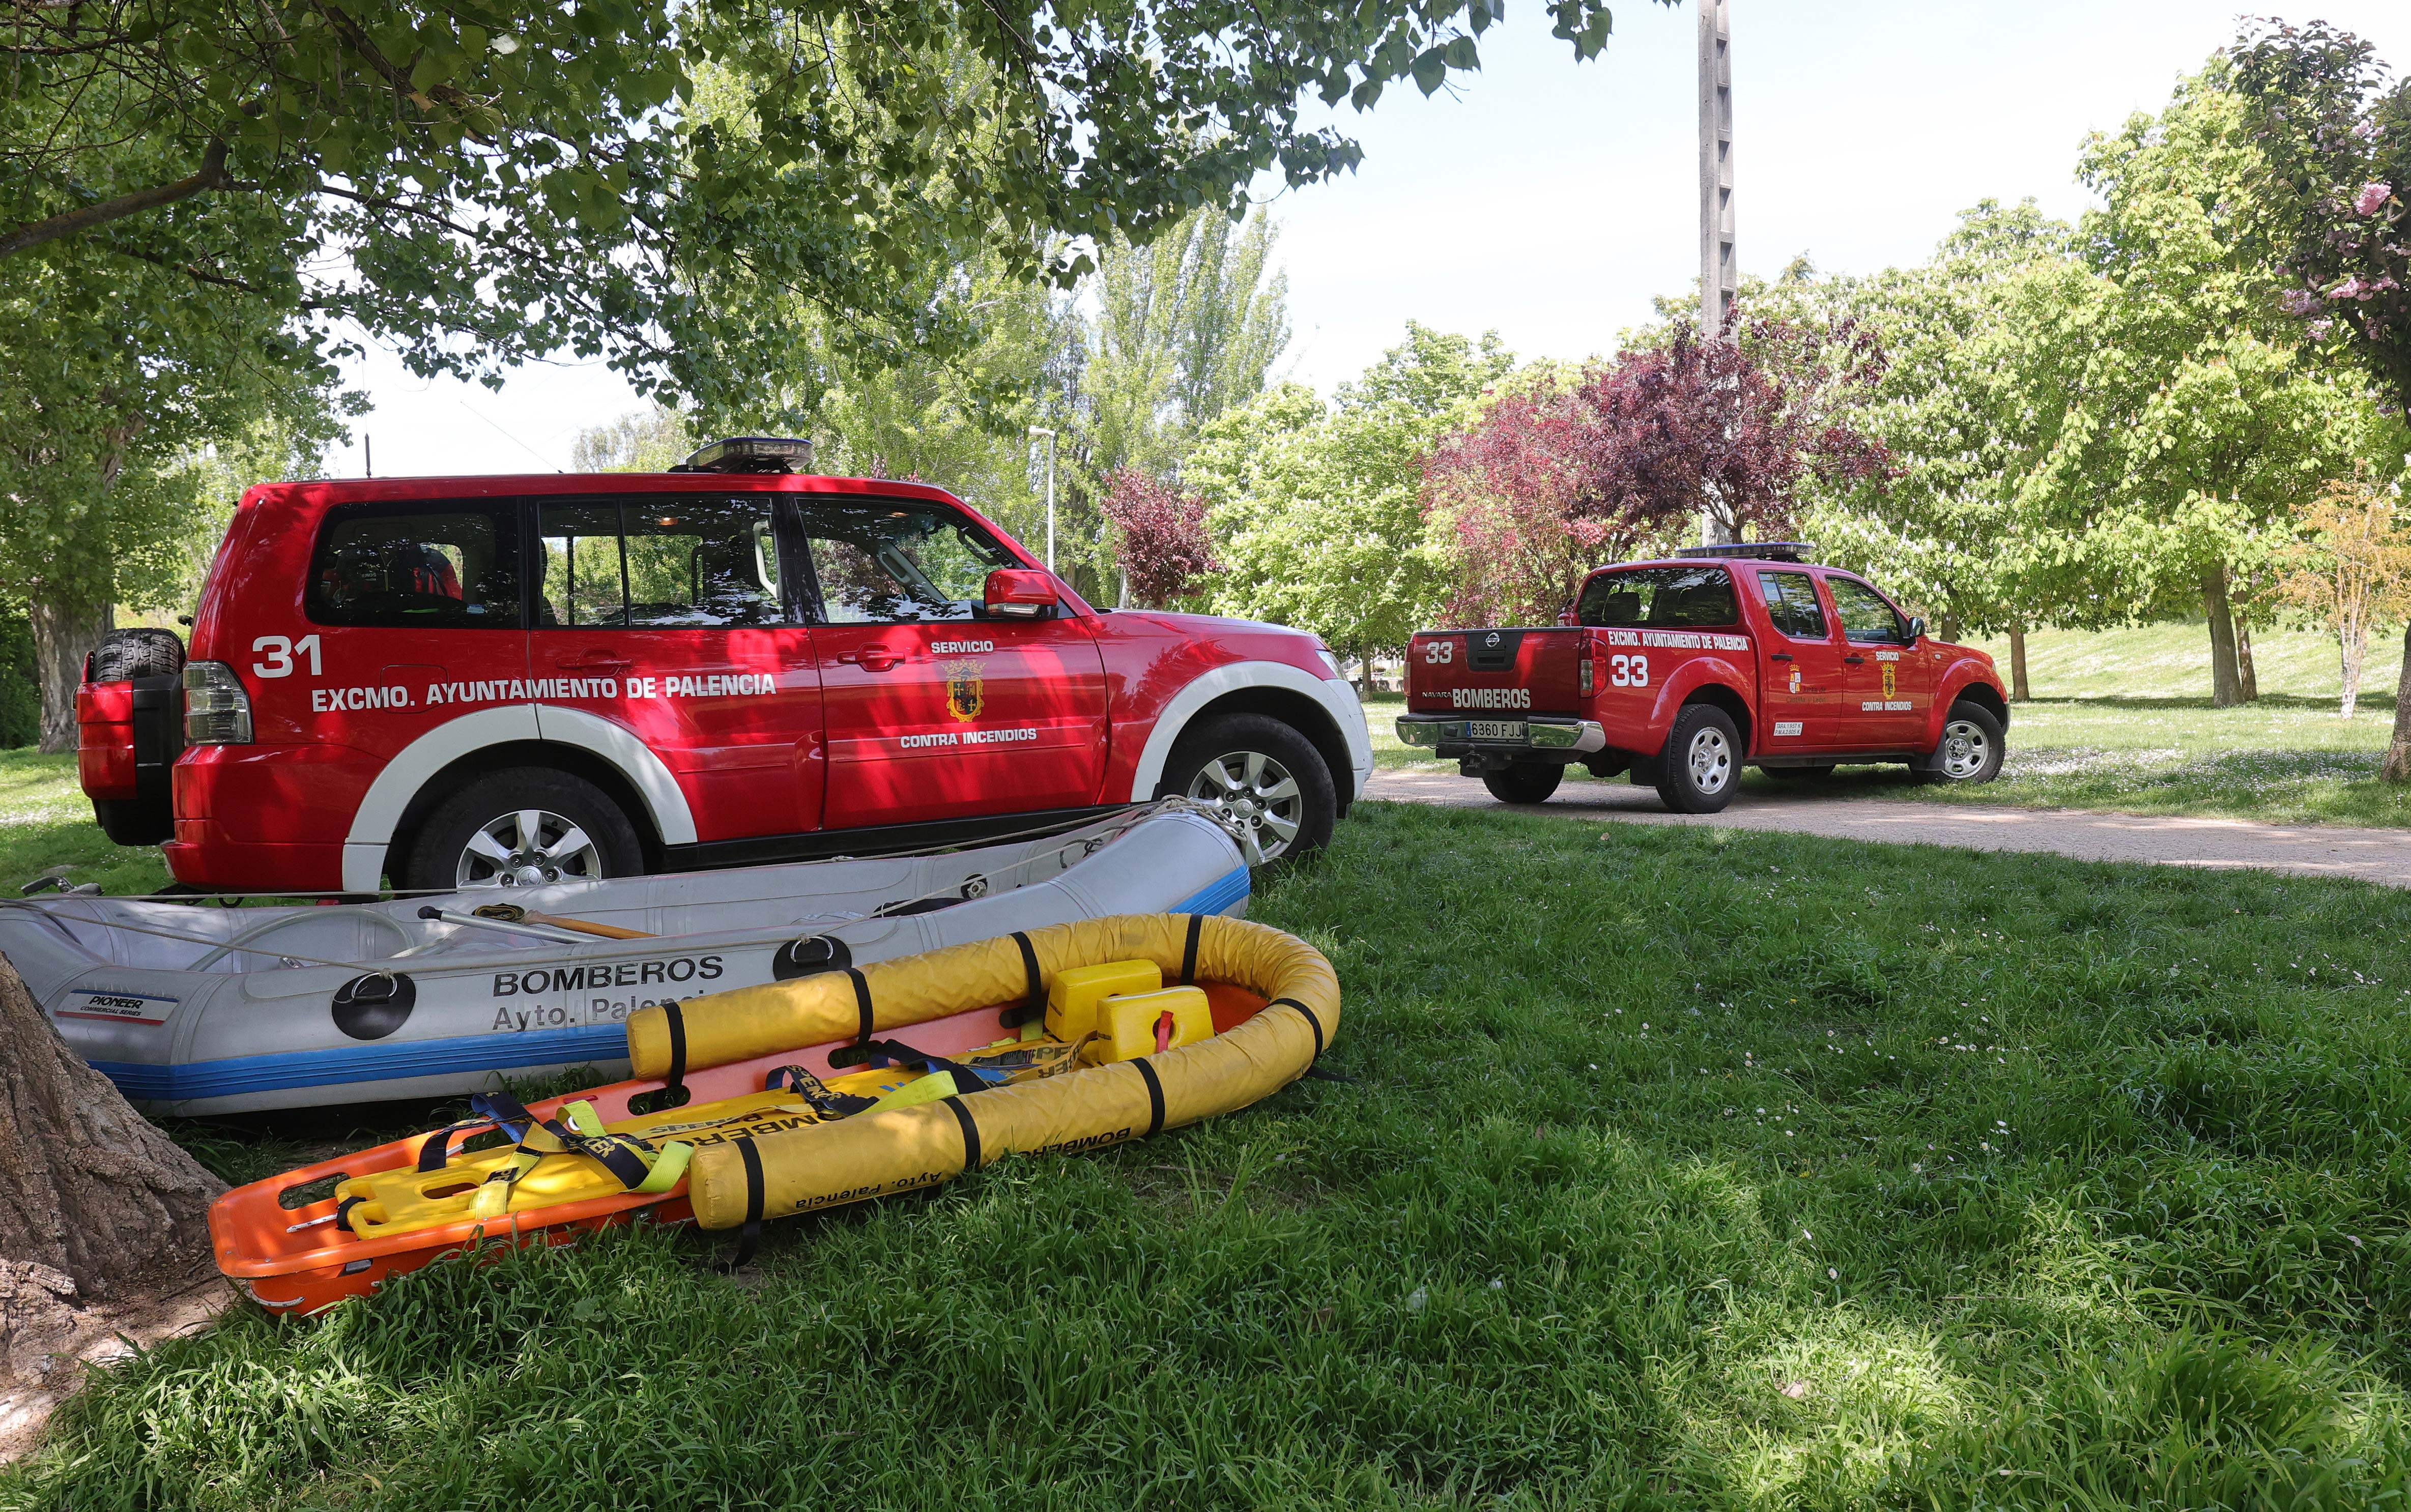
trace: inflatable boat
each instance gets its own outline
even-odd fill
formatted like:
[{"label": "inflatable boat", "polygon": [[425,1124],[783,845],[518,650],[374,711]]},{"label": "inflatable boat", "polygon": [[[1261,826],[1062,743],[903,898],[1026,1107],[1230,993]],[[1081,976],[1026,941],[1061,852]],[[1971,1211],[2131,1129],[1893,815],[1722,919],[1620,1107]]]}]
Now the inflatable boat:
[{"label": "inflatable boat", "polygon": [[1338,1028],[1339,987],[1327,960],[1305,941],[1243,920],[1190,913],[1091,920],[638,1010],[623,1028],[636,1079],[525,1106],[490,1094],[460,1123],[228,1191],[210,1210],[217,1264],[269,1310],[309,1314],[463,1249],[572,1243],[586,1230],[643,1218],[745,1231],[739,1262],[762,1223],[940,1184],[1011,1154],[1055,1155],[1105,1147],[1248,1106],[1307,1074]]},{"label": "inflatable boat", "polygon": [[190,1116],[344,1102],[452,1096],[580,1065],[608,1068],[625,1057],[624,1021],[664,1001],[789,979],[1061,923],[1131,911],[1243,912],[1249,890],[1239,849],[1212,819],[1170,801],[1074,830],[937,855],[834,861],[513,889],[504,905],[495,891],[354,905],[226,909],[134,898],[76,897],[16,901],[0,908],[0,947],[68,1042],[145,1112]]}]

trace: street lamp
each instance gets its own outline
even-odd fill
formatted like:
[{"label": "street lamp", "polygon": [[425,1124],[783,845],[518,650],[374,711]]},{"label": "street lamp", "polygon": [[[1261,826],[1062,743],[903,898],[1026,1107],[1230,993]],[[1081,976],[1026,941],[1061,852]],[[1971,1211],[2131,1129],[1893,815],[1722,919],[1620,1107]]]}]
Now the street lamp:
[{"label": "street lamp", "polygon": [[1031,425],[1028,433],[1033,437],[1044,436],[1047,441],[1046,485],[1046,520],[1047,524],[1045,561],[1050,574],[1055,571],[1056,516],[1055,498],[1056,446],[1057,430]]}]

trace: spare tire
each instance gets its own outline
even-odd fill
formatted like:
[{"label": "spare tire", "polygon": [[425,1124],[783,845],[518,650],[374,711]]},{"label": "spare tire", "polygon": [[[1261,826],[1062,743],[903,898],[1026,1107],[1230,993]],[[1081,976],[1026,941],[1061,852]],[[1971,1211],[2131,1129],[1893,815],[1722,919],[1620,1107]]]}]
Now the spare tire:
[{"label": "spare tire", "polygon": [[85,681],[96,683],[124,682],[145,676],[179,675],[185,664],[185,647],[175,632],[155,628],[139,627],[110,631],[85,659]]}]

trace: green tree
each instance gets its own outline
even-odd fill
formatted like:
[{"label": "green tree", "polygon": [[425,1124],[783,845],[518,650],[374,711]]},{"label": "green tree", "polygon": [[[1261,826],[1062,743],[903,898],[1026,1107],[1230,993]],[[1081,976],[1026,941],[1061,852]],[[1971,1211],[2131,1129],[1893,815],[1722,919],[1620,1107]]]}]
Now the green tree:
[{"label": "green tree", "polygon": [[2107,203],[2083,220],[2082,243],[2096,278],[2062,284],[2061,353],[2071,353],[2064,414],[2028,485],[2045,521],[2082,539],[2088,574],[2103,608],[2140,618],[2199,605],[2212,639],[2214,702],[2224,706],[2244,697],[2236,621],[2236,586],[2266,576],[2267,558],[2323,479],[2351,472],[2350,440],[2369,401],[2358,376],[2323,367],[2273,317],[2273,270],[2253,252],[2247,236],[2261,164],[2240,98],[2227,88],[2224,64],[2185,81],[2159,118],[2138,115],[2117,136],[2094,138],[2082,157],[2082,177]]},{"label": "green tree", "polygon": [[[197,560],[205,560],[235,488],[267,448],[280,464],[314,457],[337,429],[332,370],[292,335],[281,314],[241,291],[194,284],[186,274],[90,246],[0,265],[0,600],[27,605],[41,705],[39,745],[50,751],[76,744],[73,701],[85,652],[112,626],[115,604],[185,604]],[[224,207],[195,208],[186,214],[226,216]]]},{"label": "green tree", "polygon": [[1768,291],[1749,309],[1805,325],[1858,321],[1883,351],[1882,375],[1855,409],[1854,420],[1884,447],[1892,465],[1883,486],[1823,491],[1803,525],[1826,560],[1869,572],[1933,620],[1943,638],[2003,632],[2010,637],[2012,696],[2027,697],[2024,633],[2035,625],[2086,618],[2079,579],[2069,572],[2064,539],[2024,509],[2024,484],[2048,439],[2055,412],[2037,400],[2062,365],[2051,325],[2031,319],[2038,303],[2052,308],[2051,286],[2088,276],[2071,260],[2074,228],[2041,215],[2031,201],[2009,209],[1987,199],[1965,213],[1929,264],[1856,280],[1796,280]]},{"label": "green tree", "polygon": [[1214,612],[1278,621],[1315,632],[1337,647],[1364,659],[1367,680],[1374,653],[1404,645],[1444,600],[1449,579],[1445,554],[1429,540],[1421,502],[1422,460],[1443,434],[1470,423],[1484,397],[1513,367],[1494,332],[1477,342],[1410,322],[1405,341],[1324,403],[1303,386],[1286,383],[1207,426],[1182,476],[1209,501],[1208,521],[1226,570],[1212,585]]}]

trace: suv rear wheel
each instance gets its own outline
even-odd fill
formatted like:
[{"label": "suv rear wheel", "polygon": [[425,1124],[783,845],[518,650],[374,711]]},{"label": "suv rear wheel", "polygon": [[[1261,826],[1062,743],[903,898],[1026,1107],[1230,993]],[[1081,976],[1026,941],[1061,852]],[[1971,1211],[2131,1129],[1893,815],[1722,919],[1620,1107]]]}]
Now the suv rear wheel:
[{"label": "suv rear wheel", "polygon": [[1745,751],[1732,718],[1712,704],[1687,705],[1677,716],[1658,759],[1662,772],[1656,789],[1668,808],[1678,813],[1704,814],[1719,811],[1729,804],[1738,784]]},{"label": "suv rear wheel", "polygon": [[566,773],[540,768],[510,769],[480,778],[437,807],[422,826],[399,874],[399,886],[411,891],[463,891],[631,876],[643,872],[641,845],[632,824],[617,805],[592,784]]},{"label": "suv rear wheel", "polygon": [[1494,797],[1503,803],[1519,805],[1542,803],[1557,789],[1564,776],[1565,766],[1553,763],[1517,763],[1504,768],[1485,771],[1483,776],[1483,784]]},{"label": "suv rear wheel", "polygon": [[1234,828],[1249,865],[1257,867],[1321,848],[1330,839],[1337,814],[1332,776],[1317,749],[1293,728],[1264,715],[1236,714],[1215,717],[1184,731],[1175,745],[1155,795],[1186,796],[1218,810]]}]

